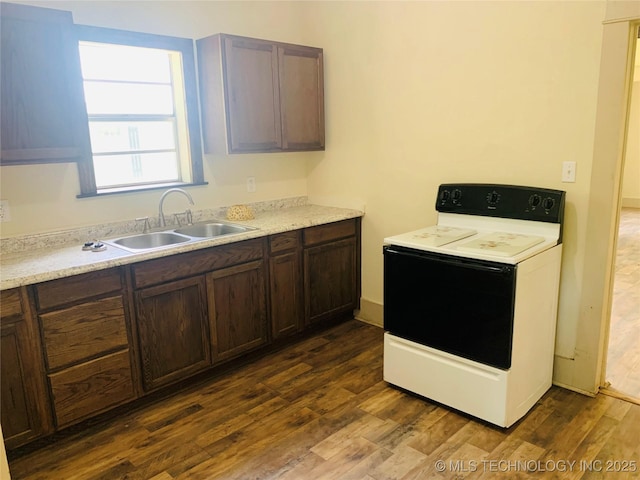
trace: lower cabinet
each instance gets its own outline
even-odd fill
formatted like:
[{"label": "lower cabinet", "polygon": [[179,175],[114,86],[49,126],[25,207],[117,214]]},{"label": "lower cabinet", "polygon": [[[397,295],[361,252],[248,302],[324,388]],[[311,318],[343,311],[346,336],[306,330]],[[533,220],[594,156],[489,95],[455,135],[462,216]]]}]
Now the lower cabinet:
[{"label": "lower cabinet", "polygon": [[207,287],[210,304],[211,339],[214,353],[213,357],[214,363],[237,356],[242,353],[256,348],[267,343],[267,319],[264,266],[264,261],[260,260],[212,272],[207,275]]},{"label": "lower cabinet", "polygon": [[302,286],[301,246],[300,237],[300,230],[273,235],[269,239],[269,281],[270,303],[271,331],[272,338],[276,339],[294,334],[300,331],[303,325]]},{"label": "lower cabinet", "polygon": [[316,227],[305,230],[304,271],[305,324],[312,324],[351,312],[358,307],[359,295],[359,251],[356,220],[349,220]]},{"label": "lower cabinet", "polygon": [[133,279],[136,286],[135,298],[140,355],[144,390],[149,391],[184,379],[216,364],[268,343],[263,239],[256,239],[143,262],[133,267]]},{"label": "lower cabinet", "polygon": [[137,324],[140,343],[140,353],[144,390],[151,390],[191,375],[209,367],[211,358],[210,352],[207,301],[204,275],[198,276],[140,290],[136,294]]},{"label": "lower cabinet", "polygon": [[1,423],[5,444],[8,449],[16,448],[53,431],[51,415],[45,386],[40,344],[32,320],[23,309],[23,302],[27,303],[26,289],[15,289],[0,292],[0,299],[2,310],[0,321],[1,340],[0,347],[0,371]]},{"label": "lower cabinet", "polygon": [[360,219],[352,219],[140,262],[127,267],[112,268],[1,292],[1,373],[2,427],[7,448],[16,448],[40,437],[90,418],[156,390],[265,346],[273,340],[296,334],[308,327],[348,316],[357,307],[360,294]]}]

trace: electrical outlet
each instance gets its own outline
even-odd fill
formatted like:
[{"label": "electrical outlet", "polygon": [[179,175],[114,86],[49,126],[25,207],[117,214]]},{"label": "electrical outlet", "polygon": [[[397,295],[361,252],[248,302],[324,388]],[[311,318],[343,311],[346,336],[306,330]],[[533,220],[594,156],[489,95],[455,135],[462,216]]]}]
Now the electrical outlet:
[{"label": "electrical outlet", "polygon": [[246,182],[247,193],[248,192],[255,192],[256,190],[256,186],[255,177],[247,177]]},{"label": "electrical outlet", "polygon": [[565,161],[562,165],[562,182],[569,183],[574,183],[576,180],[576,162],[570,161]]},{"label": "electrical outlet", "polygon": [[7,222],[11,220],[11,216],[10,212],[9,201],[7,200],[0,200],[0,222]]}]

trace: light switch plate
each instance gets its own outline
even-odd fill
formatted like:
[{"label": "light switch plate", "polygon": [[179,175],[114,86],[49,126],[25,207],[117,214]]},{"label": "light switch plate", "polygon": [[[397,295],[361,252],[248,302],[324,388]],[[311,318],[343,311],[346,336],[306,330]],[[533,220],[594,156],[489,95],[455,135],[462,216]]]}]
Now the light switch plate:
[{"label": "light switch plate", "polygon": [[569,183],[574,183],[576,180],[576,162],[572,161],[565,161],[562,165],[562,182]]}]

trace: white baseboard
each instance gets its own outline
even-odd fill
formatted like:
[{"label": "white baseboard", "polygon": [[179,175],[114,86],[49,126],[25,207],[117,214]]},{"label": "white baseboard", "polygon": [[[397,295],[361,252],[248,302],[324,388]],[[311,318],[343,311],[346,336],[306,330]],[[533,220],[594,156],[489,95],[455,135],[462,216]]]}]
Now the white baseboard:
[{"label": "white baseboard", "polygon": [[382,328],[383,326],[383,305],[379,303],[363,298],[361,298],[360,305],[361,308],[355,313],[355,318],[359,320]]},{"label": "white baseboard", "polygon": [[640,198],[623,197],[621,202],[621,206],[624,208],[639,208],[640,210]]},{"label": "white baseboard", "polygon": [[591,392],[575,387],[571,385],[559,382],[553,381],[553,385],[562,388],[590,397],[594,397],[597,395],[597,391],[596,393]]}]

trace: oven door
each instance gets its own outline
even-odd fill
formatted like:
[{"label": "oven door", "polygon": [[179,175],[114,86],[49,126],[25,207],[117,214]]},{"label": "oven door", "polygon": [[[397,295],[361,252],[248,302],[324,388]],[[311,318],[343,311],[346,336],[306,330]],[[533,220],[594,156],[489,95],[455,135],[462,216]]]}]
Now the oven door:
[{"label": "oven door", "polygon": [[392,334],[439,350],[503,369],[511,368],[511,359],[516,273],[517,266],[506,264],[458,257],[387,245],[383,250],[384,254],[384,329]]}]

